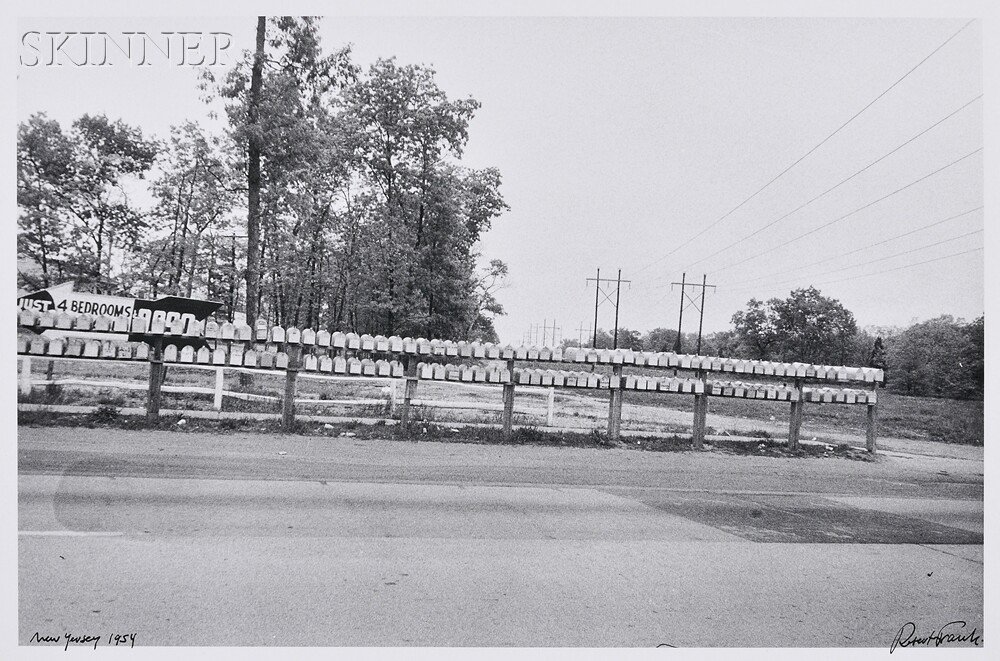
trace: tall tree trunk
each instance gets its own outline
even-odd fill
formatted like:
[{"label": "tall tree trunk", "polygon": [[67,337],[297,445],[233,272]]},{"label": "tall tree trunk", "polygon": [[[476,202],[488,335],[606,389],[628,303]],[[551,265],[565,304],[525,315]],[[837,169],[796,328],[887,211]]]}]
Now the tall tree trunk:
[{"label": "tall tree trunk", "polygon": [[259,124],[260,101],[262,85],[266,18],[260,15],[257,21],[255,54],[252,71],[248,103],[248,207],[247,230],[246,309],[247,323],[253,324],[259,314],[258,303],[260,292],[260,241],[261,207],[261,144]]},{"label": "tall tree trunk", "polygon": [[191,257],[187,277],[186,296],[191,299],[193,292],[194,278],[197,270],[198,254],[200,239],[200,235],[192,235],[192,242]]}]

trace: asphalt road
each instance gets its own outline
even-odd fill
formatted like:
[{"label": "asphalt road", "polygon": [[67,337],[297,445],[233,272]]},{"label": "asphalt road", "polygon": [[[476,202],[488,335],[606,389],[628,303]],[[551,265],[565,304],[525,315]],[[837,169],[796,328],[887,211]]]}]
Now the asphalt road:
[{"label": "asphalt road", "polygon": [[137,645],[482,646],[858,646],[887,648],[903,625],[912,621],[923,635],[956,619],[967,623],[959,632],[983,631],[983,461],[897,454],[872,463],[835,458],[787,459],[690,452],[674,453],[360,440],[352,438],[285,437],[21,427],[19,439],[19,641],[27,645],[36,634],[135,632]]}]

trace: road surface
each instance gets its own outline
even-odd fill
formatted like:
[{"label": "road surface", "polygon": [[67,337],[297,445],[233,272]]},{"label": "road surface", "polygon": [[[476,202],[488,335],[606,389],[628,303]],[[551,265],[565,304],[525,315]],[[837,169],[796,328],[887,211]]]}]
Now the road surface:
[{"label": "road surface", "polygon": [[888,649],[900,628],[911,621],[922,635],[956,620],[983,637],[983,460],[895,454],[872,463],[835,458],[795,459],[687,452],[672,453],[309,437],[21,427],[19,431],[19,639],[22,646],[43,635],[136,633],[135,645],[422,646],[862,646]]}]

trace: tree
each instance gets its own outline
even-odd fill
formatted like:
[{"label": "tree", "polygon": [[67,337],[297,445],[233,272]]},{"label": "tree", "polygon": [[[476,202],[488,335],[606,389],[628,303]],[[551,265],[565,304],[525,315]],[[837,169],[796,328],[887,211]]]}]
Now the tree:
[{"label": "tree", "polygon": [[160,173],[151,188],[158,201],[149,215],[149,235],[143,239],[131,270],[132,290],[151,296],[169,294],[191,297],[197,289],[210,297],[219,295],[218,287],[213,289],[213,275],[217,279],[230,271],[224,257],[227,252],[218,233],[230,227],[230,214],[236,205],[236,192],[222,152],[222,144],[218,137],[210,137],[193,121],[173,128],[169,148],[161,158]]},{"label": "tree", "polygon": [[19,211],[18,256],[37,267],[37,276],[19,269],[19,283],[33,289],[47,287],[66,277],[69,259],[67,242],[66,211],[63,198],[63,189],[69,187],[73,174],[73,144],[62,131],[58,123],[39,113],[20,125],[18,131],[17,172],[17,200]]},{"label": "tree", "polygon": [[[134,249],[147,226],[146,221],[129,200],[125,187],[126,181],[143,178],[154,162],[160,146],[154,141],[145,139],[139,130],[120,121],[113,121],[104,116],[83,115],[73,123],[69,134],[64,134],[58,123],[39,113],[20,125],[18,139],[19,256],[40,266],[41,277],[30,283],[31,277],[24,278],[26,284],[51,283],[54,271],[60,279],[72,278],[83,288],[105,293],[117,290],[121,286],[115,276],[122,257]],[[114,252],[117,248],[121,251],[116,262]]]},{"label": "tree", "polygon": [[647,351],[662,352],[671,351],[676,344],[677,334],[676,330],[658,327],[647,332],[643,337],[643,350]]},{"label": "tree", "polygon": [[260,293],[261,156],[263,137],[260,120],[261,91],[263,82],[264,48],[266,33],[266,18],[260,15],[257,19],[254,54],[251,69],[251,82],[246,101],[247,182],[248,205],[247,210],[247,234],[248,240],[246,278],[246,319],[251,322],[259,316],[258,305]]},{"label": "tree", "polygon": [[[154,207],[141,215],[124,193],[151,168],[161,146],[127,125],[100,117],[81,117],[68,133],[40,114],[19,128],[18,176],[20,284],[46,286],[72,277],[92,291],[129,290],[131,294],[203,296],[226,301],[230,315],[241,300],[237,279],[245,279],[247,316],[283,325],[429,337],[496,339],[493,320],[504,311],[497,295],[508,272],[502,260],[485,258],[477,251],[482,236],[508,207],[500,193],[501,175],[495,168],[471,169],[460,163],[478,101],[451,98],[438,86],[433,69],[380,59],[364,73],[352,63],[348,47],[325,54],[320,45],[317,19],[309,17],[259,17],[254,48],[218,82],[207,71],[201,88],[224,103],[228,127],[222,136],[210,136],[192,121],[174,129],[149,187]],[[236,242],[245,222],[247,243]]]},{"label": "tree", "polygon": [[855,349],[853,341],[857,333],[857,327],[853,314],[838,301],[824,296],[815,287],[793,290],[787,299],[772,298],[766,304],[754,298],[748,302],[746,310],[737,312],[732,319],[737,337],[750,353],[752,358],[799,362],[844,364],[850,361]]},{"label": "tree", "polygon": [[435,83],[433,68],[397,64],[394,59],[380,59],[345,93],[349,122],[359,130],[357,151],[362,167],[357,180],[362,190],[357,200],[365,211],[348,233],[351,238],[346,247],[371,256],[359,262],[359,272],[349,274],[354,291],[363,294],[349,298],[348,313],[357,326],[378,333],[461,337],[476,327],[480,311],[475,294],[481,281],[476,275],[474,246],[496,217],[507,207],[499,192],[500,176],[496,169],[470,170],[457,165],[468,137],[468,124],[479,105],[474,99],[451,100]]},{"label": "tree", "polygon": [[775,324],[775,316],[770,307],[770,303],[766,304],[752,297],[748,302],[746,310],[736,312],[731,319],[738,340],[751,358],[762,360],[770,358],[773,354],[773,348],[778,339]]},{"label": "tree", "polygon": [[877,336],[874,343],[866,364],[870,367],[882,369],[884,370],[887,365],[887,354],[884,342],[881,336]]},{"label": "tree", "polygon": [[702,355],[730,357],[738,357],[742,355],[740,343],[734,331],[729,330],[708,334],[703,339]]},{"label": "tree", "polygon": [[610,333],[604,330],[599,328],[596,333],[596,343],[593,343],[595,348],[604,349],[610,349],[613,345],[613,339]]},{"label": "tree", "polygon": [[904,331],[892,344],[889,351],[888,367],[891,373],[891,385],[894,389],[911,395],[964,398],[982,395],[978,388],[982,373],[977,371],[978,365],[966,366],[964,360],[974,359],[978,352],[968,327],[957,322],[948,314],[914,325]]},{"label": "tree", "polygon": [[981,316],[963,328],[968,342],[968,348],[964,353],[960,363],[968,376],[970,396],[983,397],[985,385],[984,363],[985,349],[984,316]]},{"label": "tree", "polygon": [[[317,19],[311,17],[258,17],[254,52],[232,69],[220,85],[207,73],[204,86],[225,100],[236,167],[245,174],[247,198],[247,239],[246,276],[248,318],[268,317],[280,323],[318,324],[322,307],[322,268],[327,257],[323,248],[333,217],[333,202],[347,179],[350,147],[343,147],[343,134],[334,111],[340,102],[333,94],[357,75],[347,47],[324,57],[320,48]],[[301,250],[307,259],[296,259]]]},{"label": "tree", "polygon": [[475,313],[465,335],[467,339],[472,340],[497,342],[498,338],[491,319],[504,314],[504,308],[493,295],[505,286],[508,273],[508,266],[499,259],[493,259],[478,279],[475,286],[475,293],[472,300]]},{"label": "tree", "polygon": [[643,351],[643,341],[641,335],[638,331],[632,330],[625,328],[618,328],[618,348],[623,349],[629,349],[635,351]]}]

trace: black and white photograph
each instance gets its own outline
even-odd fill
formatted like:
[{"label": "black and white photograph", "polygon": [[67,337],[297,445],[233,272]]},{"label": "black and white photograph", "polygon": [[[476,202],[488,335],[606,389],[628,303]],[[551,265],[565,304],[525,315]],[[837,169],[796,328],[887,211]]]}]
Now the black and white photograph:
[{"label": "black and white photograph", "polygon": [[987,216],[997,209],[997,10],[985,2],[418,2],[176,3],[15,3],[6,12],[5,149],[7,282],[16,282],[4,466],[5,659],[71,653],[167,658],[440,657],[614,658],[774,656],[882,657],[927,654],[986,659],[987,615],[997,623],[984,550],[987,518],[985,437],[991,428],[985,316],[997,269],[989,265]]}]

